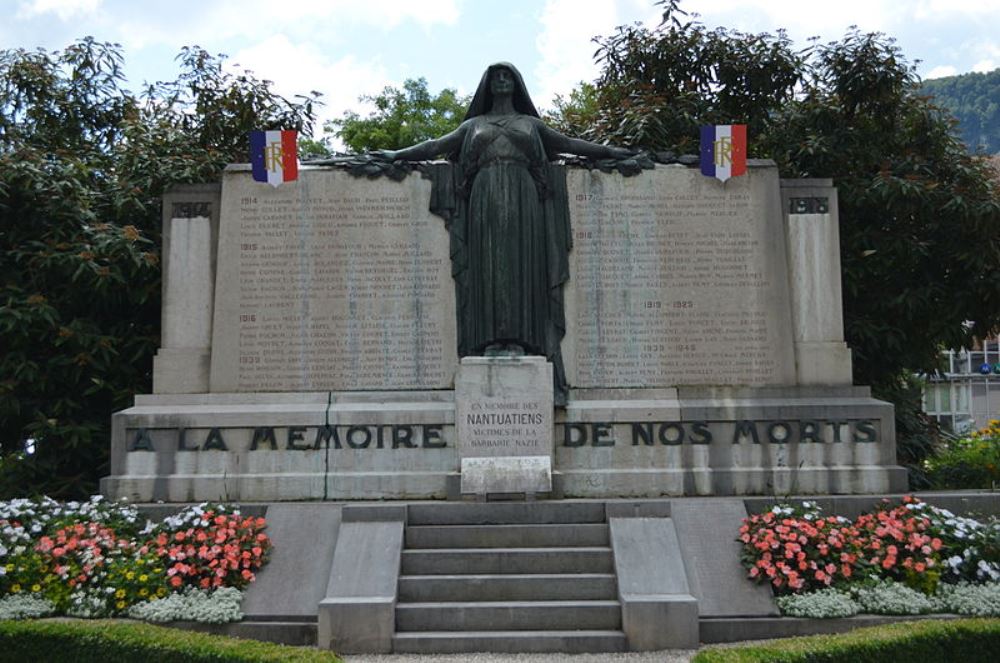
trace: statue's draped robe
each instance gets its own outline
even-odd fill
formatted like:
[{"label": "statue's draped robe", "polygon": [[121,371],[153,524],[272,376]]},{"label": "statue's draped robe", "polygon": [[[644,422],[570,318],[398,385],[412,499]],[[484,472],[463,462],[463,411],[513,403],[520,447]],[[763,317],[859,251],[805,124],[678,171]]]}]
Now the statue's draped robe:
[{"label": "statue's draped robe", "polygon": [[550,163],[539,134],[540,120],[526,115],[488,116],[474,117],[456,159],[448,164],[436,164],[430,171],[433,187],[430,209],[449,223],[452,272],[455,281],[459,356],[478,355],[489,345],[497,343],[520,343],[528,353],[544,355],[553,363],[556,402],[565,402],[567,384],[559,346],[566,330],[562,286],[569,278],[568,255],[572,243],[564,167]]}]

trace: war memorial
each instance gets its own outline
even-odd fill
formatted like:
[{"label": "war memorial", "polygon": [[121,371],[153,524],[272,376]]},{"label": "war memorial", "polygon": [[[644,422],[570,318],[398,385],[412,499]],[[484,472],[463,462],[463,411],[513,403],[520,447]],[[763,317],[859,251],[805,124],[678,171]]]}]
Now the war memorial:
[{"label": "war memorial", "polygon": [[142,502],[240,501],[266,510],[276,558],[245,599],[244,612],[284,638],[344,651],[601,651],[695,646],[738,628],[738,619],[777,617],[769,589],[744,582],[733,538],[749,501],[784,495],[863,495],[905,491],[907,474],[896,464],[893,408],[852,383],[850,351],[843,341],[836,190],[829,180],[784,180],[770,161],[748,160],[747,174],[722,180],[702,175],[695,160],[659,164],[631,152],[567,138],[544,126],[512,66],[487,70],[464,124],[450,135],[398,152],[301,167],[296,180],[276,187],[253,181],[250,165],[229,166],[219,183],[177,188],[163,198],[164,260],[162,343],[154,362],[153,390],[113,417],[112,471],[101,483],[104,494]]}]

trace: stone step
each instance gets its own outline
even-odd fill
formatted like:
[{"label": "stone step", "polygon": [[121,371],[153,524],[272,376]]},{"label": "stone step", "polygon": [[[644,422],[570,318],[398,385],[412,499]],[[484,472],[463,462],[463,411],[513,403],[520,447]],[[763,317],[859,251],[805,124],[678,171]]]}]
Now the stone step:
[{"label": "stone step", "polygon": [[477,631],[397,632],[392,639],[394,652],[415,654],[484,652],[513,653],[526,652],[575,654],[593,652],[623,652],[627,650],[627,641],[624,633],[619,630],[557,630],[553,631]]},{"label": "stone step", "polygon": [[619,601],[609,600],[595,601],[514,601],[492,602],[438,602],[396,603],[396,631],[439,631],[444,630],[475,631],[560,630],[613,630],[621,628],[621,607]]},{"label": "stone step", "polygon": [[466,601],[579,600],[613,600],[617,598],[617,586],[614,574],[595,573],[591,574],[540,574],[422,575],[400,576],[398,600],[402,602]]},{"label": "stone step", "polygon": [[408,506],[408,525],[464,525],[487,524],[606,523],[604,503],[600,502],[587,502],[561,501],[556,502],[480,503],[444,503],[412,504]]},{"label": "stone step", "polygon": [[596,547],[548,548],[441,549],[406,549],[402,550],[401,575],[453,575],[496,574],[613,573],[613,555],[610,547]]},{"label": "stone step", "polygon": [[603,523],[575,523],[571,524],[515,524],[493,525],[424,525],[407,527],[405,532],[406,548],[478,548],[580,546],[609,546],[609,527]]}]

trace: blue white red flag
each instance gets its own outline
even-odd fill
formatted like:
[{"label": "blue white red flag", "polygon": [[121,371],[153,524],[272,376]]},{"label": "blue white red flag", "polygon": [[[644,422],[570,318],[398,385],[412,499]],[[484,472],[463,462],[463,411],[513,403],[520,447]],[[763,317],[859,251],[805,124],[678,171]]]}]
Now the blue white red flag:
[{"label": "blue white red flag", "polygon": [[253,177],[254,181],[265,182],[276,187],[285,182],[297,180],[298,171],[297,148],[297,132],[293,130],[277,130],[273,131],[250,131],[250,153]]},{"label": "blue white red flag", "polygon": [[747,151],[746,124],[729,125],[701,126],[700,156],[701,170],[702,174],[711,177],[715,177],[724,182],[731,177],[742,175],[746,173],[746,157]]}]

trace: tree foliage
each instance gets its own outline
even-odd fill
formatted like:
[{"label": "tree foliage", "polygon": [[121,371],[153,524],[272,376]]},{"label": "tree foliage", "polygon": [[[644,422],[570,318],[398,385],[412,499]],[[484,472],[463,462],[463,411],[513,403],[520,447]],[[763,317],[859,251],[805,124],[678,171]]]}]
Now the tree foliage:
[{"label": "tree foliage", "polygon": [[[94,490],[98,478],[107,472],[111,412],[128,406],[134,393],[149,392],[151,357],[159,341],[160,283],[159,262],[160,220],[159,195],[173,183],[214,181],[227,162],[247,160],[247,130],[259,128],[310,128],[315,95],[290,101],[277,96],[248,72],[230,73],[222,68],[222,59],[197,48],[184,48],[179,58],[181,72],[176,80],[148,85],[137,96],[124,88],[121,47],[87,38],[60,51],[0,50],[0,401],[0,497],[33,492],[76,497]],[[25,454],[25,441],[34,440],[34,454]]]},{"label": "tree foliage", "polygon": [[327,122],[323,128],[341,139],[350,150],[357,153],[381,149],[400,149],[428,139],[441,136],[455,129],[461,122],[469,102],[468,97],[458,96],[456,89],[446,88],[434,96],[429,92],[426,78],[406,79],[401,89],[387,85],[379,95],[362,95],[359,102],[373,104],[376,109],[365,118],[353,111],[348,111],[340,118]]},{"label": "tree foliage", "polygon": [[[985,160],[968,155],[952,130],[955,120],[920,93],[918,78],[892,39],[851,29],[842,40],[796,50],[783,33],[750,35],[722,28],[710,30],[681,12],[677,0],[664,1],[663,23],[654,29],[628,25],[599,40],[597,58],[602,67],[592,105],[569,106],[596,119],[586,133],[588,138],[656,150],[696,153],[699,124],[747,123],[751,155],[775,159],[784,177],[831,177],[838,188],[846,338],[854,353],[854,379],[897,401],[901,431],[916,430],[919,406],[902,379],[910,371],[935,369],[940,347],[961,347],[1000,324],[1000,192]],[[905,438],[901,455],[918,461],[922,451],[908,448]],[[567,126],[577,120],[565,112]]]},{"label": "tree foliage", "polygon": [[[747,124],[751,135],[761,132],[769,123],[771,114],[790,101],[803,76],[804,53],[796,52],[785,33],[755,35],[722,28],[711,30],[679,11],[674,0],[666,3],[662,24],[652,31],[639,24],[619,26],[612,35],[598,40],[596,59],[601,68],[593,104],[581,106],[570,95],[569,111],[582,111],[590,126],[576,134],[588,139],[651,149],[696,153],[698,146],[698,129],[701,124],[738,122]],[[573,112],[563,113],[569,120],[559,128],[573,132]],[[588,90],[582,87],[578,102],[587,100]]]},{"label": "tree foliage", "polygon": [[966,145],[971,152],[981,151],[989,154],[1000,154],[1000,68],[983,74],[976,72],[924,81],[920,86],[923,93],[934,96],[934,102],[950,111],[957,118],[959,134]]}]

